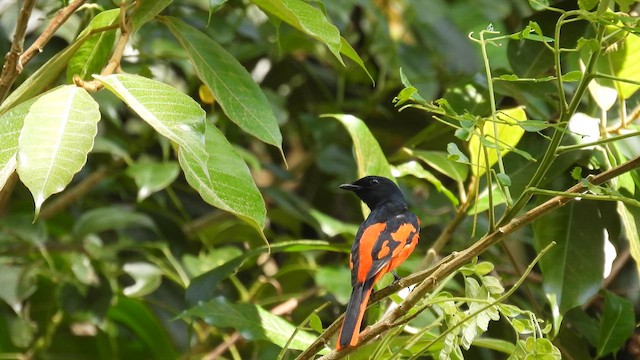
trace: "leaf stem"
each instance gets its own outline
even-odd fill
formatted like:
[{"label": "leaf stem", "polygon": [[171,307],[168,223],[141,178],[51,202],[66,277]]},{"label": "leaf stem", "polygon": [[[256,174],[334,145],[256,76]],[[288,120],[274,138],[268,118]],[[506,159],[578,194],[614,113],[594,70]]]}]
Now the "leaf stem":
[{"label": "leaf stem", "polygon": [[[591,54],[584,72],[584,75],[580,81],[572,99],[567,108],[564,108],[565,104],[564,92],[560,79],[559,84],[559,95],[561,99],[560,105],[563,110],[560,114],[559,123],[563,125],[555,128],[551,141],[531,180],[527,187],[537,187],[541,182],[544,177],[551,166],[557,155],[556,151],[563,137],[565,129],[568,125],[568,121],[578,108],[582,98],[588,87],[589,82],[593,79],[593,74],[595,66],[602,50],[600,46],[596,51]],[[500,221],[499,225],[505,224],[515,217],[519,212],[528,202],[532,195],[525,191],[516,201],[512,208],[507,210]],[[596,37],[600,44],[603,34],[604,36],[605,27],[600,27]],[[561,22],[558,22],[557,27],[562,26]],[[559,36],[559,29],[556,29],[557,36]],[[555,61],[560,61],[558,56]]]}]

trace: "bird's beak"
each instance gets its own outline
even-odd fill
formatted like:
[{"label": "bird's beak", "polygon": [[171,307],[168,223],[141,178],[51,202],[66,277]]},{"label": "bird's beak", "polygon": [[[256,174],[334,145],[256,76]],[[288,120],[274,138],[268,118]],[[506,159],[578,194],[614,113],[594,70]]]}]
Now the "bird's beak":
[{"label": "bird's beak", "polygon": [[361,188],[360,186],[352,184],[343,184],[339,186],[340,188],[340,189],[352,191],[355,191]]}]

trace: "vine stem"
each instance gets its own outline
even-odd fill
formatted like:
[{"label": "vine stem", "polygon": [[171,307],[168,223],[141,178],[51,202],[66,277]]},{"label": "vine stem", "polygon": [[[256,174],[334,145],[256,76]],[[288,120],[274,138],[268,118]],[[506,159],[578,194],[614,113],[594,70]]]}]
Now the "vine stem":
[{"label": "vine stem", "polygon": [[[511,234],[544,215],[576,199],[571,195],[588,190],[581,182],[566,190],[566,194],[556,196],[539,205],[520,216],[512,219],[492,232],[486,235],[466,249],[459,252],[452,253],[431,268],[406,277],[388,287],[373,294],[370,301],[370,305],[387,297],[403,288],[417,284],[413,291],[399,304],[397,308],[387,314],[377,323],[364,330],[360,335],[360,341],[357,346],[344,348],[339,351],[333,351],[320,358],[324,360],[333,360],[342,359],[370,340],[393,327],[397,320],[404,316],[440,281],[485,251]],[[310,347],[298,356],[296,360],[305,360],[312,359],[329,341],[341,324],[343,315],[328,327]],[[592,178],[590,183],[594,185],[600,185],[620,175],[640,167],[640,156],[597,175]]]},{"label": "vine stem", "polygon": [[[560,128],[556,128],[554,132],[550,143],[532,178],[527,187],[538,187],[557,156],[557,150],[563,137],[564,132],[572,115],[576,112],[583,96],[587,90],[588,85],[594,76],[593,72],[602,49],[599,47],[589,58],[584,74],[578,85],[571,101],[565,111],[564,104],[564,91],[562,86],[561,73],[559,77],[559,91],[561,94],[561,99],[560,103],[562,111],[560,115],[559,124]],[[516,201],[512,207],[506,211],[499,223],[499,226],[507,223],[517,215],[528,202],[532,195],[525,191]],[[604,34],[605,27],[600,27],[597,36],[599,44]],[[557,29],[555,42],[559,42],[559,29]],[[556,66],[559,68],[559,55],[558,53]],[[557,27],[561,27],[562,23],[558,22]]]}]

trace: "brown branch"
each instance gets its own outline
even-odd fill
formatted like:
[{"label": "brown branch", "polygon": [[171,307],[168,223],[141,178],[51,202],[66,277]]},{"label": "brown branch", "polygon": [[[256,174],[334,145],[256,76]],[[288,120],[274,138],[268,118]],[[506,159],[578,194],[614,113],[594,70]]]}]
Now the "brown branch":
[{"label": "brown branch", "polygon": [[[376,301],[407,286],[418,283],[416,287],[398,307],[386,315],[377,323],[364,330],[360,335],[360,341],[358,346],[345,348],[339,351],[334,351],[320,358],[324,360],[332,360],[341,359],[358,348],[358,347],[389,329],[412,308],[440,281],[504,238],[544,215],[574,200],[574,197],[560,195],[552,198],[522,215],[513,219],[503,226],[488,234],[463,251],[452,253],[432,268],[403,279],[397,283],[380,291],[372,296]],[[627,172],[640,167],[640,156],[595,176],[589,179],[590,183],[594,185],[599,185]],[[311,359],[324,345],[340,325],[341,318],[339,318],[305,351],[296,358],[300,360]],[[588,190],[582,183],[578,183],[565,192],[572,193],[580,193]]]},{"label": "brown branch", "polygon": [[54,35],[54,34],[68,19],[86,0],[75,0],[66,7],[57,11],[54,17],[44,31],[24,53],[20,58],[20,63],[23,65],[27,64],[36,54],[42,52],[44,47]]},{"label": "brown branch", "polygon": [[5,64],[3,65],[2,72],[0,75],[0,102],[2,102],[5,98],[18,75],[22,70],[24,64],[20,61],[20,55],[22,54],[24,41],[29,18],[30,18],[35,1],[36,0],[25,0],[19,13],[14,33],[11,47],[9,52],[6,56]]},{"label": "brown branch", "polygon": [[[112,74],[120,70],[120,65],[124,51],[131,35],[133,26],[132,17],[126,18],[126,2],[122,1],[120,5],[120,29],[121,31],[120,36],[109,61],[101,73],[103,76]],[[83,88],[88,91],[92,92],[96,92],[102,88],[103,86],[101,82],[97,80],[85,81],[78,76],[74,76],[73,80],[76,85]]]}]

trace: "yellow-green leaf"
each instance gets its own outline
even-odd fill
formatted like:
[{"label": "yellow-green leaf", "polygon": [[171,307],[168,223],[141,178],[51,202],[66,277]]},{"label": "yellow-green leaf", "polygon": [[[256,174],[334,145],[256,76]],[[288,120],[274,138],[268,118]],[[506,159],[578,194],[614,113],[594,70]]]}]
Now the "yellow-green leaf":
[{"label": "yellow-green leaf", "polygon": [[[479,176],[485,173],[486,170],[496,164],[498,160],[498,148],[500,152],[500,157],[506,155],[512,148],[516,146],[525,132],[523,128],[519,126],[519,122],[526,120],[526,115],[522,107],[500,110],[496,115],[497,121],[493,122],[490,118],[485,120],[483,126],[484,142],[479,138],[480,129],[476,128],[474,135],[469,142],[469,147],[470,159],[472,163],[472,171],[474,175]],[[485,149],[487,153],[488,164],[485,163]],[[490,144],[492,148],[485,148]]]},{"label": "yellow-green leaf", "polygon": [[71,85],[63,86],[43,95],[34,102],[24,120],[24,124],[18,141],[17,170],[21,180],[31,192],[34,198],[36,217],[39,212],[42,203],[51,195],[62,191],[86,162],[88,153],[92,149],[95,136],[97,132],[97,123],[100,119],[100,114],[97,103],[84,89]]}]

